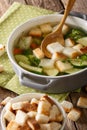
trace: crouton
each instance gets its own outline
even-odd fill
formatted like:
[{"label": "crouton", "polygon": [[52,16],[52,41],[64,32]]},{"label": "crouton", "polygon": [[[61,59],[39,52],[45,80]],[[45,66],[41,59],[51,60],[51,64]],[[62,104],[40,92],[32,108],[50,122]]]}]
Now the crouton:
[{"label": "crouton", "polygon": [[39,66],[40,66],[44,68],[48,68],[49,69],[54,68],[54,60],[49,59],[45,58],[44,58],[42,59],[41,60]]},{"label": "crouton", "polygon": [[40,25],[40,30],[41,28],[42,33],[48,33],[52,32],[52,28],[50,24],[48,23]]},{"label": "crouton", "polygon": [[71,112],[69,111],[73,108],[73,104],[71,102],[67,101],[62,101],[64,102],[61,102],[62,107],[64,108],[65,112]]},{"label": "crouton", "polygon": [[63,35],[67,34],[67,33],[69,30],[70,29],[68,25],[66,24],[64,24],[62,30]]},{"label": "crouton", "polygon": [[40,126],[38,122],[34,119],[30,120],[30,118],[27,122],[29,126],[32,130],[40,130]]},{"label": "crouton", "polygon": [[24,112],[20,110],[18,110],[16,115],[15,120],[20,126],[23,126],[28,118],[28,117],[27,113]]},{"label": "crouton", "polygon": [[31,130],[31,129],[27,122],[23,125],[25,126],[21,126],[20,130]]},{"label": "crouton", "polygon": [[37,48],[33,50],[34,55],[38,58],[40,59],[44,58],[44,54],[42,50],[39,48]]},{"label": "crouton", "polygon": [[75,44],[77,45],[73,46],[74,50],[75,48],[81,55],[82,53],[80,49],[84,47],[79,43],[80,44]]},{"label": "crouton", "polygon": [[36,103],[37,105],[39,102],[39,100],[35,98],[32,98],[30,102],[30,104]]},{"label": "crouton", "polygon": [[2,65],[0,65],[0,72],[3,72],[4,70],[4,66]]},{"label": "crouton", "polygon": [[78,99],[77,106],[83,108],[87,108],[87,97],[81,97]]},{"label": "crouton", "polygon": [[57,117],[60,113],[60,111],[56,105],[53,105],[51,108],[49,118],[50,121],[57,121]]},{"label": "crouton", "polygon": [[79,52],[75,49],[70,47],[65,47],[63,50],[63,54],[70,58],[77,58],[75,57],[79,56]]},{"label": "crouton", "polygon": [[38,112],[35,118],[38,123],[48,123],[49,119],[50,118],[46,115],[44,114],[40,114]]},{"label": "crouton", "polygon": [[48,124],[40,124],[40,126],[41,130],[51,130],[51,126],[50,123],[46,123]]},{"label": "crouton", "polygon": [[63,72],[69,69],[72,69],[73,67],[71,64],[66,62],[67,63],[60,61],[56,61],[55,66],[56,64],[56,66],[60,72]]},{"label": "crouton", "polygon": [[22,127],[13,120],[11,120],[8,124],[6,130],[22,130],[20,128]]},{"label": "crouton", "polygon": [[27,101],[23,101],[25,102],[17,102],[12,104],[12,109],[14,110],[23,109],[23,108],[25,104],[30,103]]},{"label": "crouton", "polygon": [[65,40],[65,46],[68,47],[72,47],[76,44],[75,43],[72,39],[68,38],[66,39]]},{"label": "crouton", "polygon": [[50,123],[44,124],[40,124],[40,126],[41,130],[54,130],[55,127],[55,130],[60,130],[61,126],[61,124],[56,122],[52,122]]},{"label": "crouton", "polygon": [[38,104],[34,103],[30,104],[32,103],[28,103],[24,105],[26,106],[23,107],[23,109],[25,112],[33,111],[37,111]]},{"label": "crouton", "polygon": [[12,111],[12,106],[11,102],[8,102],[5,107],[6,112],[8,110]]},{"label": "crouton", "polygon": [[36,111],[37,109],[37,104],[33,103],[34,104],[31,104],[27,101],[23,101],[25,102],[21,102],[13,103],[12,105],[12,109],[15,110],[21,109],[22,110],[27,112],[30,111]]},{"label": "crouton", "polygon": [[0,56],[2,56],[5,52],[5,45],[0,44]]},{"label": "crouton", "polygon": [[48,101],[52,106],[54,103],[54,101],[47,95],[43,95],[40,99],[40,101]]},{"label": "crouton", "polygon": [[60,43],[56,42],[54,43],[48,44],[47,46],[47,50],[52,54],[56,52],[62,52],[64,48]]},{"label": "crouton", "polygon": [[10,121],[15,119],[15,114],[12,112],[8,110],[7,110],[4,115],[4,117],[9,123]]},{"label": "crouton", "polygon": [[56,121],[58,122],[62,122],[63,120],[63,115],[61,113],[57,116]]},{"label": "crouton", "polygon": [[41,114],[49,115],[50,110],[51,106],[51,105],[48,101],[44,100],[46,101],[41,100],[43,101],[39,101],[38,108],[37,107],[37,112]]},{"label": "crouton", "polygon": [[59,52],[55,52],[54,54],[53,52],[52,59],[53,60],[57,61],[58,60],[63,60],[67,58],[67,56],[66,56],[62,53]]},{"label": "crouton", "polygon": [[68,114],[67,116],[70,120],[75,121],[76,121],[80,118],[81,114],[81,112],[77,109],[73,108]]},{"label": "crouton", "polygon": [[1,105],[5,106],[12,98],[10,97],[6,97],[1,103]]},{"label": "crouton", "polygon": [[37,113],[38,112],[32,111],[31,111],[27,113],[30,119],[31,118],[35,118],[35,117]]},{"label": "crouton", "polygon": [[41,29],[37,27],[36,28],[32,28],[29,32],[29,35],[37,37],[41,37],[42,33]]}]

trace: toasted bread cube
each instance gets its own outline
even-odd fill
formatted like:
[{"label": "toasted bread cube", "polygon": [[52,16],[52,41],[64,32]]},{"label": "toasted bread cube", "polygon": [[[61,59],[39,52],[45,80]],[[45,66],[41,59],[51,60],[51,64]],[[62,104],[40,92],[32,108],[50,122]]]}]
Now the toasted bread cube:
[{"label": "toasted bread cube", "polygon": [[4,117],[9,123],[10,121],[15,119],[15,114],[12,112],[8,110],[7,110],[4,115]]},{"label": "toasted bread cube", "polygon": [[33,104],[29,103],[25,104],[25,106],[23,108],[23,110],[27,112],[32,111],[37,111],[38,104],[34,103]]},{"label": "toasted bread cube", "polygon": [[75,57],[79,56],[79,52],[75,49],[70,47],[65,47],[63,50],[63,54],[70,58],[77,58]]},{"label": "toasted bread cube", "polygon": [[65,40],[65,46],[68,47],[72,47],[76,44],[75,43],[72,39],[68,38],[66,39]]},{"label": "toasted bread cube", "polygon": [[35,98],[32,98],[30,103],[33,104],[33,103],[38,104],[39,102],[39,100]]},{"label": "toasted bread cube", "polygon": [[41,130],[55,130],[53,129],[57,130],[60,130],[61,126],[61,124],[56,122],[53,122],[45,124],[40,124],[40,126]]},{"label": "toasted bread cube", "polygon": [[1,103],[1,105],[5,105],[13,98],[9,97],[6,97]]},{"label": "toasted bread cube", "polygon": [[40,126],[41,130],[51,130],[51,126],[50,123],[46,123],[48,124],[40,124]]},{"label": "toasted bread cube", "polygon": [[39,37],[41,37],[42,33],[40,28],[36,27],[37,28],[33,28],[29,31],[29,35]]},{"label": "toasted bread cube", "polygon": [[52,59],[52,60],[56,60],[55,61],[59,60],[63,60],[67,58],[68,57],[63,54],[59,52],[55,52],[54,54],[53,52]]},{"label": "toasted bread cube", "polygon": [[68,25],[66,24],[64,24],[62,30],[63,35],[67,34],[67,33],[69,30],[70,29]]},{"label": "toasted bread cube", "polygon": [[31,111],[27,113],[30,119],[31,118],[35,118],[35,117],[37,113],[38,112],[32,111]]},{"label": "toasted bread cube", "polygon": [[44,58],[44,54],[42,50],[39,48],[37,48],[33,50],[33,54],[38,58],[40,59]]},{"label": "toasted bread cube", "polygon": [[37,122],[42,123],[48,123],[49,119],[50,118],[46,115],[44,114],[40,114],[38,112],[35,118]]},{"label": "toasted bread cube", "polygon": [[31,129],[27,122],[22,126],[21,127],[19,130],[31,130]]},{"label": "toasted bread cube", "polygon": [[6,112],[8,110],[12,111],[10,110],[12,110],[12,106],[11,102],[8,102],[5,107]]},{"label": "toasted bread cube", "polygon": [[15,110],[21,109],[22,110],[27,112],[30,111],[37,111],[37,104],[35,103],[32,104],[27,101],[23,101],[25,102],[21,102],[13,103],[12,105],[12,109]]},{"label": "toasted bread cube", "polygon": [[14,110],[23,109],[23,108],[26,103],[30,103],[28,101],[25,101],[21,102],[17,102],[12,104],[12,109]]},{"label": "toasted bread cube", "polygon": [[48,23],[40,25],[40,30],[41,28],[42,33],[48,33],[52,32],[52,28],[50,24]]},{"label": "toasted bread cube", "polygon": [[40,99],[40,101],[44,101],[49,102],[52,106],[54,103],[54,102],[49,96],[45,94],[46,95],[43,95]]},{"label": "toasted bread cube", "polygon": [[54,54],[52,53],[58,52],[62,52],[64,48],[60,43],[56,42],[54,43],[49,44],[47,45],[47,49],[50,53]]},{"label": "toasted bread cube", "polygon": [[27,113],[24,112],[20,110],[18,110],[16,115],[15,120],[20,126],[23,126],[28,118],[28,117]]},{"label": "toasted bread cube", "polygon": [[40,101],[39,100],[38,109],[37,107],[37,112],[41,114],[49,115],[50,110],[51,106],[51,104],[47,101],[42,101],[44,100]]},{"label": "toasted bread cube", "polygon": [[74,121],[76,121],[80,118],[81,114],[82,113],[78,110],[74,108],[68,113],[67,117],[71,120]]},{"label": "toasted bread cube", "polygon": [[20,128],[22,127],[13,120],[11,120],[8,124],[6,130],[22,130]]},{"label": "toasted bread cube", "polygon": [[39,66],[40,66],[44,68],[48,68],[49,69],[54,68],[54,60],[49,59],[45,58],[44,58],[42,59],[41,60]]},{"label": "toasted bread cube", "polygon": [[5,45],[0,44],[0,56],[2,56],[5,52]]},{"label": "toasted bread cube", "polygon": [[30,120],[27,121],[27,122],[29,126],[31,129],[32,130],[40,130],[40,126],[38,122],[34,119]]},{"label": "toasted bread cube", "polygon": [[76,44],[76,45],[72,47],[75,49],[80,53],[82,54],[81,50],[79,49],[83,48],[82,44],[78,43],[80,44]]},{"label": "toasted bread cube", "polygon": [[81,97],[78,99],[77,106],[83,108],[87,108],[87,98],[85,97]]},{"label": "toasted bread cube", "polygon": [[56,67],[60,70],[58,71],[63,72],[69,69],[70,69],[74,67],[69,63],[65,63],[61,61],[56,61]]},{"label": "toasted bread cube", "polygon": [[60,113],[57,117],[56,121],[58,122],[62,122],[63,120],[63,115]]},{"label": "toasted bread cube", "polygon": [[65,101],[61,102],[62,107],[64,108],[65,112],[71,112],[69,111],[73,108],[73,104],[71,102],[63,100]]},{"label": "toasted bread cube", "polygon": [[4,70],[4,66],[2,65],[0,65],[0,72],[3,72]]},{"label": "toasted bread cube", "polygon": [[57,121],[57,117],[60,113],[60,111],[56,105],[53,105],[51,108],[49,118],[50,121]]}]

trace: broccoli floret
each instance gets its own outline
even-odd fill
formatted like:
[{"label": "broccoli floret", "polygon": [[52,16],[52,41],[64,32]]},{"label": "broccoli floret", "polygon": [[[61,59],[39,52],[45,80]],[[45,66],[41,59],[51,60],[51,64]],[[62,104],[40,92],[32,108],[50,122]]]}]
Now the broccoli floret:
[{"label": "broccoli floret", "polygon": [[70,38],[74,40],[75,41],[76,41],[81,38],[87,35],[83,30],[77,28],[75,29],[71,29],[70,32],[69,32],[65,35],[65,39],[68,38]]},{"label": "broccoli floret", "polygon": [[31,65],[34,66],[38,66],[40,62],[40,59],[37,58],[33,55],[29,55],[28,57]]}]

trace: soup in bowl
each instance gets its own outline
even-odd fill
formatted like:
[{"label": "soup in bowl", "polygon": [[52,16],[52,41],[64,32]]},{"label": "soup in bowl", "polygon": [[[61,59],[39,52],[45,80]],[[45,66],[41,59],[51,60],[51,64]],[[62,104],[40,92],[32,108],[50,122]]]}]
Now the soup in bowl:
[{"label": "soup in bowl", "polygon": [[[51,53],[52,57],[50,58],[46,57],[44,53],[41,49],[41,43],[46,36],[50,33],[54,31],[58,25],[58,24],[61,19],[62,15],[56,15],[58,14],[54,15],[50,15],[38,17],[30,20],[16,28],[11,35],[8,41],[7,50],[8,55],[13,65],[15,71],[19,77],[20,82],[24,85],[40,90],[42,90],[46,92],[50,92],[57,93],[71,91],[80,87],[86,84],[86,80],[85,76],[87,73],[86,66],[87,68],[87,42],[86,44],[87,38],[87,32],[86,28],[87,24],[86,21],[79,18],[74,17],[70,16],[67,18],[66,22],[63,27],[62,31],[64,38],[65,44],[63,45],[60,43],[56,41],[55,43],[51,43],[47,46],[47,50]],[[73,82],[74,80],[74,84],[72,84]]]}]

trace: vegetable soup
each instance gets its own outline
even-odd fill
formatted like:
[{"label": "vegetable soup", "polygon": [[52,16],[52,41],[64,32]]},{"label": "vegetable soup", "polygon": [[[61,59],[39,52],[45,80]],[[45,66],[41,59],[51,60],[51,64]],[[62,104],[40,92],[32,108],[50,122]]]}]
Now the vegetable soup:
[{"label": "vegetable soup", "polygon": [[50,59],[46,57],[40,47],[41,45],[42,40],[50,33],[54,31],[58,25],[56,24],[58,23],[46,23],[39,25],[32,28],[26,33],[28,34],[23,34],[19,39],[13,50],[14,56],[16,61],[20,66],[28,71],[38,74],[48,76],[57,76],[61,75],[70,74],[80,71],[82,69],[87,67],[87,36],[86,32],[80,29],[71,27],[69,25],[65,24],[64,25],[62,31],[64,37],[65,43],[65,45],[64,46],[58,42],[56,41],[55,43],[51,43],[47,46],[47,50],[52,54],[52,57]]}]

